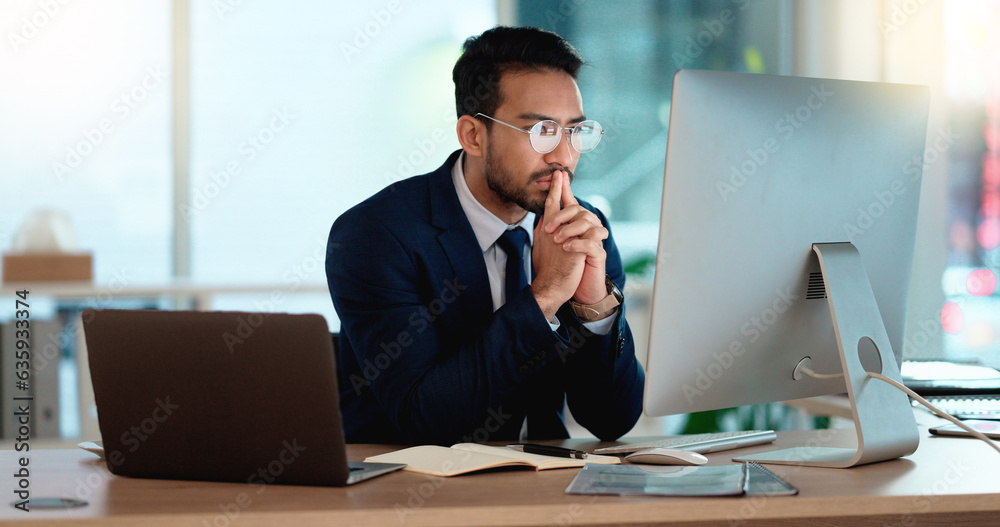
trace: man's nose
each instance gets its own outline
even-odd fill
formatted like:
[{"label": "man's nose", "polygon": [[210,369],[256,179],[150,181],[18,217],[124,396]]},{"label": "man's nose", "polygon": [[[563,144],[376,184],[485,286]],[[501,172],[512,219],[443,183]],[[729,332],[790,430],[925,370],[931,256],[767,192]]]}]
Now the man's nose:
[{"label": "man's nose", "polygon": [[546,163],[564,166],[570,168],[573,166],[575,156],[579,154],[570,144],[571,135],[562,130],[559,144],[551,151],[543,156]]}]

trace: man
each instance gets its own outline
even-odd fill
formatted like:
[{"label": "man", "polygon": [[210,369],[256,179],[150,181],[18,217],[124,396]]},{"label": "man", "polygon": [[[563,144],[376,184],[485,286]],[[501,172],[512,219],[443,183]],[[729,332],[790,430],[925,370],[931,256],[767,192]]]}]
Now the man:
[{"label": "man", "polygon": [[640,414],[644,375],[635,358],[632,337],[620,305],[625,273],[604,216],[589,204],[575,200],[569,183],[581,153],[594,149],[601,136],[600,125],[585,118],[575,76],[583,61],[571,45],[556,34],[531,28],[497,27],[468,40],[454,70],[458,119],[456,130],[462,148],[432,173],[397,182],[343,214],[331,228],[326,264],[329,288],[342,325],[338,361],[344,429],[349,442],[416,443],[562,438],[569,437],[561,417],[566,402],[577,421],[601,439],[614,440],[631,429]]}]

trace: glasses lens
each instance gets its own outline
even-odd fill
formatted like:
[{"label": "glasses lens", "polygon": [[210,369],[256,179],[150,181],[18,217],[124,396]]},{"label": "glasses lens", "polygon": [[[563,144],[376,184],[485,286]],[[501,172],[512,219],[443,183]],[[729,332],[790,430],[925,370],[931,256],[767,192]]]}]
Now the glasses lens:
[{"label": "glasses lens", "polygon": [[603,128],[597,121],[591,120],[587,120],[578,124],[573,130],[571,137],[571,142],[574,148],[581,153],[585,153],[594,150],[601,140],[603,132]]},{"label": "glasses lens", "polygon": [[536,123],[530,130],[530,141],[533,148],[540,153],[547,153],[553,151],[558,144],[562,136],[562,130],[556,122],[549,120],[544,120]]}]

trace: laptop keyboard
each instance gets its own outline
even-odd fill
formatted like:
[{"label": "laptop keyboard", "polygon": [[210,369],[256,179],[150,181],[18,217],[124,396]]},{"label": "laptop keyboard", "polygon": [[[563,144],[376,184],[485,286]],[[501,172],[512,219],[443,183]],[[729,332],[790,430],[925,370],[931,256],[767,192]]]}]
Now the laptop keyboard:
[{"label": "laptop keyboard", "polygon": [[752,430],[745,431],[710,433],[673,436],[651,441],[601,448],[593,451],[597,454],[620,454],[629,453],[648,448],[673,448],[702,453],[707,453],[728,450],[773,442],[776,438],[775,432],[771,430]]}]

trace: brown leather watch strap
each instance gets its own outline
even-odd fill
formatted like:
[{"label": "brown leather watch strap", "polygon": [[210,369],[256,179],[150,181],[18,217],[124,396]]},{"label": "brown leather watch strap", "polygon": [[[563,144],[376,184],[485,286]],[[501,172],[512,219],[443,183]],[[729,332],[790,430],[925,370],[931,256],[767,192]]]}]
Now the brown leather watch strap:
[{"label": "brown leather watch strap", "polygon": [[603,319],[613,314],[620,304],[617,298],[612,294],[608,294],[604,299],[594,304],[581,304],[570,300],[570,304],[576,316],[585,322],[589,322]]}]

